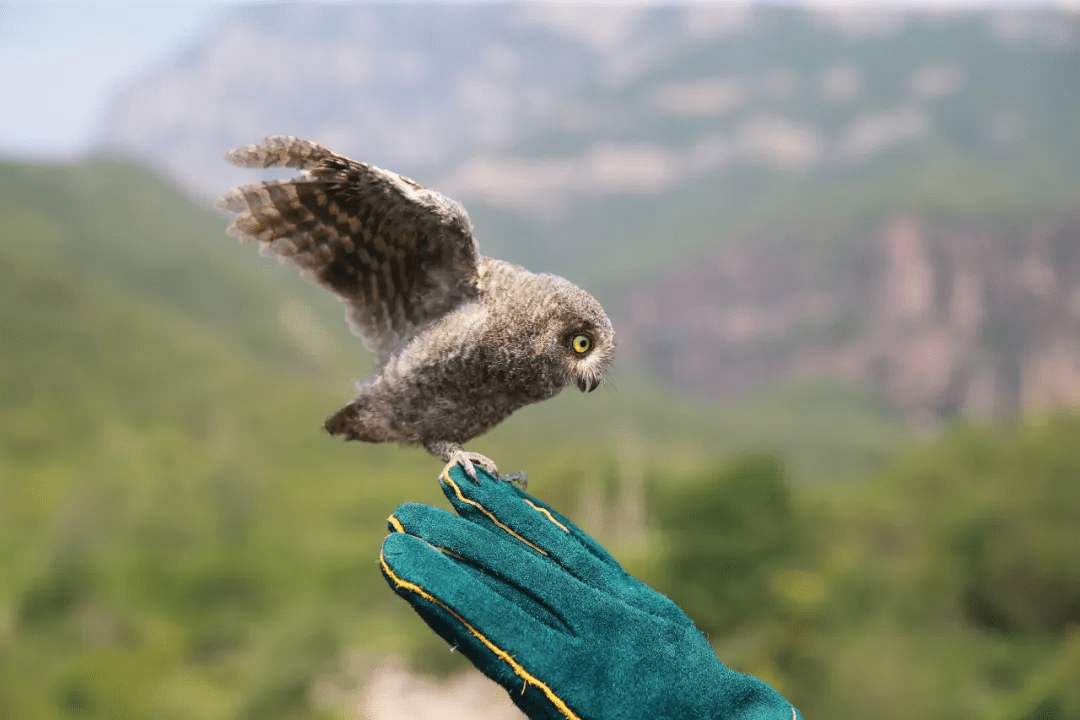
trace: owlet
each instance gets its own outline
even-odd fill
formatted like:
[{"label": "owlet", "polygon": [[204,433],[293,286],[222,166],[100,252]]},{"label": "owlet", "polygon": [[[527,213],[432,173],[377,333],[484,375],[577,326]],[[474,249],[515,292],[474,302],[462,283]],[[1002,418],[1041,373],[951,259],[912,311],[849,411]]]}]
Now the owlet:
[{"label": "owlet", "polygon": [[303,275],[333,292],[345,305],[348,324],[377,358],[373,375],[358,386],[359,395],[325,422],[328,433],[366,442],[396,442],[420,445],[446,462],[444,473],[457,463],[475,480],[474,462],[497,475],[496,465],[487,457],[463,450],[462,444],[486,432],[523,406],[553,397],[571,382],[583,392],[593,391],[604,378],[614,352],[614,330],[602,307],[590,294],[557,275],[535,273],[480,254],[467,213],[458,203],[401,175],[346,158],[309,141],[287,136],[273,136],[226,153],[226,160],[243,167],[287,166],[303,171],[296,179],[262,182],[237,188],[223,196],[217,207],[236,214],[227,232],[245,241],[259,241],[262,252],[297,266]]}]

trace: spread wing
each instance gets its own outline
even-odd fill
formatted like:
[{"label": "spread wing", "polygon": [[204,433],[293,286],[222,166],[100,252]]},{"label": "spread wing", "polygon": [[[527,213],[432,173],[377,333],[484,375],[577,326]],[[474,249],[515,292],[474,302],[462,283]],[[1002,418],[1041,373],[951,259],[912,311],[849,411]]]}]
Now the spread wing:
[{"label": "spread wing", "polygon": [[356,335],[383,360],[420,329],[476,294],[478,251],[467,214],[459,204],[403,176],[341,156],[311,142],[288,136],[270,136],[257,143],[227,152],[226,159],[242,167],[286,166],[303,170],[301,176],[291,180],[269,181],[239,187],[222,196],[217,207],[236,214],[227,232],[245,241],[259,241],[263,253],[298,266],[304,276],[334,292],[346,306],[348,323]]}]

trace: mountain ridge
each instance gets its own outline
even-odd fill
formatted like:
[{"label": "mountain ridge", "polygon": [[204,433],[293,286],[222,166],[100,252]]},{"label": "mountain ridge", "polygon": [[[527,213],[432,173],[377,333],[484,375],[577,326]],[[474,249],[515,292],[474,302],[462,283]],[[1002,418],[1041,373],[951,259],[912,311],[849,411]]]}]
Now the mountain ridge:
[{"label": "mountain ridge", "polygon": [[[827,256],[851,274],[830,273],[814,292],[836,295],[830,306],[858,317],[861,328],[881,327],[879,305],[851,303],[846,294],[868,283],[862,271],[885,283],[889,263],[859,269],[843,261],[877,243],[889,225],[907,218],[928,232],[923,255],[948,257],[951,234],[990,235],[980,288],[990,288],[989,267],[1009,266],[1005,239],[1031,244],[1047,228],[1069,228],[1080,194],[1080,82],[1080,14],[1055,9],[930,11],[759,6],[400,5],[351,6],[261,5],[224,20],[177,64],[136,82],[113,104],[102,140],[105,146],[159,162],[204,197],[219,186],[250,181],[257,175],[231,170],[218,157],[221,150],[274,131],[304,135],[352,156],[400,171],[466,204],[483,253],[570,278],[613,307],[639,292],[657,294],[672,276],[726,254],[761,259],[744,271],[765,285],[779,266],[757,243],[769,242],[796,261],[817,269]],[[693,393],[758,387],[737,379],[744,370],[726,360],[733,347],[700,338],[732,311],[718,290],[683,299],[696,309],[698,343],[686,351],[704,368],[693,385],[678,368],[686,359],[656,350],[677,341],[665,328],[622,313],[635,367]],[[809,346],[783,342],[794,355],[782,364],[858,381],[892,398],[910,419],[951,418],[938,395],[886,389],[868,370],[841,369],[834,361],[799,356]],[[803,337],[830,330],[800,319],[796,278],[772,288],[775,307],[787,307],[784,324]],[[1021,411],[1020,380],[998,378],[992,414]],[[973,342],[956,358],[1007,352],[1000,344]],[[685,312],[668,298],[656,302],[670,326]],[[895,343],[887,366],[916,362]],[[788,371],[757,376],[763,384],[793,375]],[[775,348],[762,337],[761,356],[775,357]],[[1059,387],[1074,383],[1063,364]],[[808,242],[823,255],[805,257]],[[1007,292],[1019,304],[1029,292]],[[996,356],[991,365],[1018,361]],[[903,398],[924,397],[915,407]]]}]

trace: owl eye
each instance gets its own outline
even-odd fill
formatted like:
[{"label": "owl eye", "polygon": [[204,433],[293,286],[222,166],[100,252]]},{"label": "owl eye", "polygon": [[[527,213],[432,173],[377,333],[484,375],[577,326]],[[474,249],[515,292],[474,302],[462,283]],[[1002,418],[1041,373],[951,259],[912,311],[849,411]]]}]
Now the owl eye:
[{"label": "owl eye", "polygon": [[572,339],[572,348],[575,353],[582,354],[588,352],[591,347],[591,340],[587,335],[579,334]]}]

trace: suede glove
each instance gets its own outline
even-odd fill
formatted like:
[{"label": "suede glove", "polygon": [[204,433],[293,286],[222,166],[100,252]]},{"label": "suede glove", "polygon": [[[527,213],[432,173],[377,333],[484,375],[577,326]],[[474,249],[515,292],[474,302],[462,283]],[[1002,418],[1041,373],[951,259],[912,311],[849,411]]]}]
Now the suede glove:
[{"label": "suede glove", "polygon": [[412,502],[400,505],[388,521],[392,532],[382,544],[380,567],[392,589],[407,601],[437,634],[461,651],[483,673],[506,689],[515,704],[533,720],[658,720],[662,719],[769,720],[800,720],[801,716],[779,693],[755,677],[729,669],[719,661],[706,638],[671,600],[630,576],[601,546],[560,514],[509,482],[499,481],[479,468],[476,483],[455,466],[440,482],[458,514]]}]

